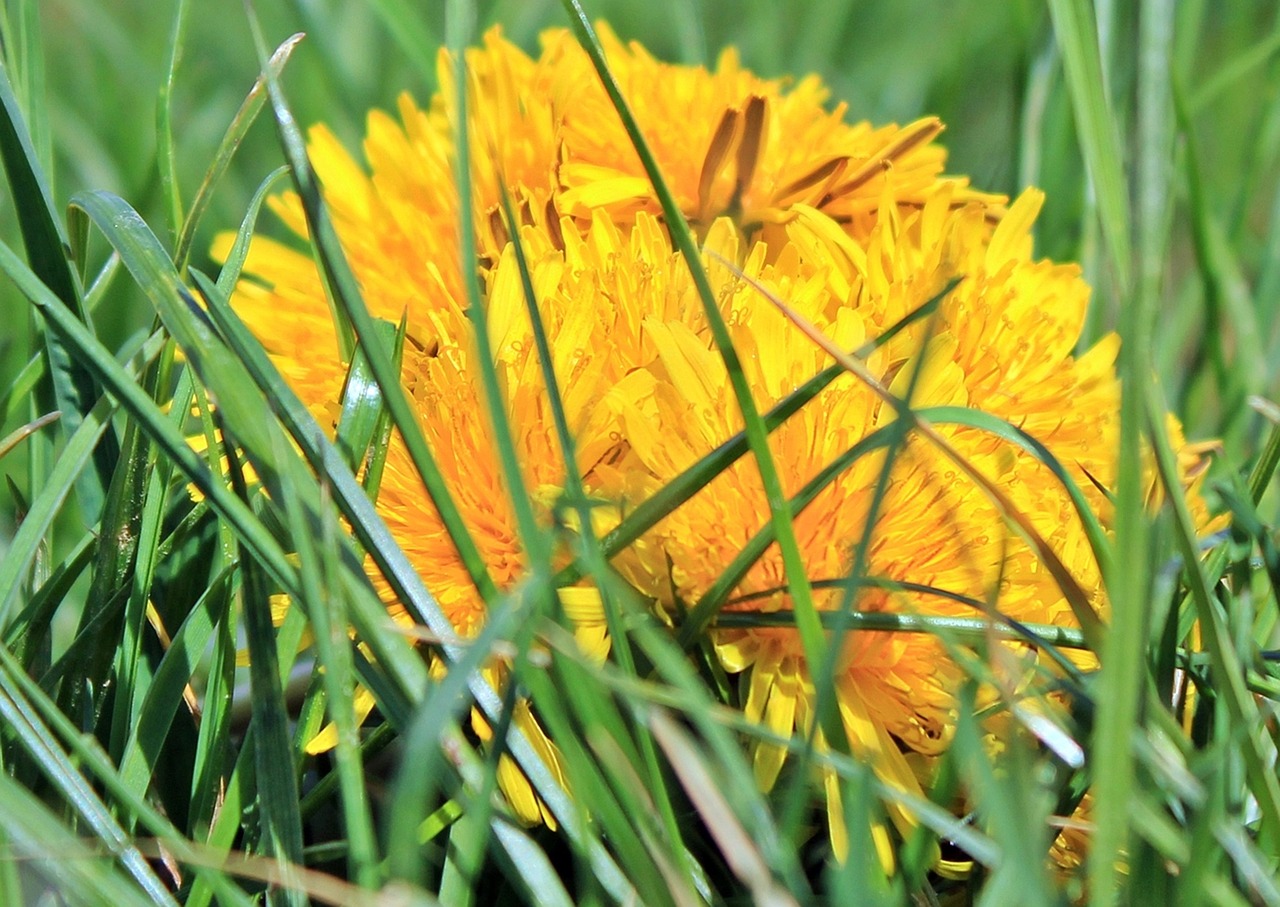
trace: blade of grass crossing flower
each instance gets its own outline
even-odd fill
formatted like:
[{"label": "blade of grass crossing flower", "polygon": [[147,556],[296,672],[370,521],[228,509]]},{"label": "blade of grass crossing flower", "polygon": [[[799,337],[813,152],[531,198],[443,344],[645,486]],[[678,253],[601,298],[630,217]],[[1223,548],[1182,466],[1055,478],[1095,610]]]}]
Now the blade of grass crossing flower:
[{"label": "blade of grass crossing flower", "polygon": [[[0,150],[31,271],[86,325],[90,324],[77,279],[66,256],[67,241],[54,209],[51,195],[6,73],[0,68]],[[41,410],[61,409],[63,429],[69,438],[102,391],[87,368],[62,346],[61,338],[47,330],[43,334],[54,400],[37,402]],[[93,457],[93,469],[83,472],[75,485],[86,520],[93,523],[100,513],[118,453],[118,444],[113,433],[105,433]]]},{"label": "blade of grass crossing flower", "polygon": [[[590,505],[581,479],[575,447],[553,363],[551,348],[539,310],[532,279],[510,198],[504,187],[502,202],[528,313],[562,458],[565,464],[565,486],[569,503],[575,510],[579,527],[582,560],[588,575],[602,579],[608,576],[608,562],[594,530]],[[642,724],[637,727],[638,744],[643,755],[648,790],[655,800],[662,817],[668,839],[676,845],[681,845],[681,835],[652,739],[646,726]],[[613,652],[624,672],[635,673],[635,662],[618,603],[611,591],[612,583],[597,581],[597,588],[600,594]],[[676,846],[675,851],[678,860],[682,858],[684,846]],[[567,689],[573,690],[581,688],[571,684]]]},{"label": "blade of grass crossing flower", "polygon": [[[745,436],[756,462],[773,522],[796,614],[796,623],[808,663],[820,664],[825,643],[806,576],[787,503],[768,443],[767,433],[709,281],[694,238],[608,65],[602,48],[587,17],[578,0],[563,0],[578,40],[590,57],[601,81],[624,126],[660,202],[671,238],[685,260],[694,281],[715,345],[725,364],[735,398],[743,419]],[[829,721],[823,728],[830,745],[843,750],[846,744],[843,726],[837,721]]]},{"label": "blade of grass crossing flower", "polygon": [[[194,197],[189,211],[181,224],[173,259],[177,270],[181,273],[185,271],[196,229],[209,205],[213,190],[227,170],[234,155],[265,102],[265,81],[260,75],[232,120]],[[304,36],[296,33],[280,45],[269,59],[268,65],[275,74],[280,74],[293,51]],[[283,167],[270,175],[263,184],[268,185],[285,172]],[[251,205],[251,210],[256,211],[259,203]]]},{"label": "blade of grass crossing flower", "polygon": [[[359,470],[376,439],[384,413],[381,390],[362,350],[357,350],[346,376],[341,398],[342,406],[335,439],[335,444],[343,454],[349,468],[355,473]],[[379,322],[378,326],[392,350],[397,363],[402,361],[404,330],[403,323],[399,329],[387,322]]]},{"label": "blade of grass crossing flower", "polygon": [[[526,567],[534,577],[550,577],[551,544],[548,534],[537,525],[531,498],[525,486],[489,335],[487,315],[478,273],[473,207],[466,51],[473,39],[476,13],[471,0],[450,0],[446,5],[446,37],[453,68],[455,122],[451,124],[455,148],[453,174],[459,201],[459,223],[460,268],[467,299],[467,312],[473,328],[483,395],[507,493],[512,505],[518,536],[527,558]],[[547,604],[554,604],[554,596],[547,585]]]},{"label": "blade of grass crossing flower", "polygon": [[1094,14],[1087,0],[1048,0],[1056,38],[1059,44],[1083,159],[1096,195],[1101,223],[1117,285],[1123,293],[1130,286],[1131,262],[1130,223],[1128,197],[1122,168],[1124,159],[1119,133],[1104,80],[1102,56]]},{"label": "blade of grass crossing flower", "polygon": [[[762,527],[739,552],[711,586],[699,599],[683,620],[676,640],[678,645],[687,648],[695,643],[748,572],[774,541],[774,531],[771,523]],[[790,499],[791,512],[797,516],[836,478],[860,458],[892,443],[892,427],[886,426],[872,432],[825,466]]]},{"label": "blade of grass crossing flower", "polygon": [[341,584],[332,567],[340,561],[335,535],[341,530],[335,525],[323,485],[321,513],[324,518],[319,539],[314,541],[304,514],[290,491],[290,482],[286,479],[285,509],[298,546],[301,585],[310,602],[307,610],[313,627],[318,664],[323,667],[322,678],[327,693],[328,711],[338,730],[335,752],[336,770],[339,775],[342,811],[348,846],[349,878],[362,888],[377,889],[382,881],[372,820],[366,795],[366,786],[358,748],[358,724],[354,708],[355,680],[344,608],[335,598],[341,589]]},{"label": "blade of grass crossing flower", "polygon": [[891,393],[866,369],[863,361],[844,352],[811,323],[757,280],[739,271],[738,275],[777,308],[811,340],[876,393],[918,432],[955,464],[964,475],[978,486],[998,508],[1002,516],[1028,543],[1049,572],[1070,606],[1092,648],[1097,651],[1103,636],[1103,626],[1087,595],[1054,550],[1035,528],[1030,519],[1017,508],[1001,488],[978,470],[924,419],[902,400]]},{"label": "blade of grass crossing flower", "polygon": [[[681,505],[748,451],[745,434],[740,432],[702,458],[628,513],[618,526],[605,535],[601,542],[606,557],[610,557],[636,540],[661,519]],[[770,433],[816,396],[844,371],[842,366],[835,364],[823,370],[786,396],[764,415],[765,429]],[[959,282],[955,280],[927,302],[912,311],[853,353],[856,358],[865,358],[911,325],[933,313]],[[562,583],[573,581],[570,567],[559,577]]]},{"label": "blade of grass crossing flower", "polygon": [[[418,425],[390,356],[361,297],[356,280],[340,244],[305,149],[305,144],[275,76],[268,71],[267,86],[280,137],[295,188],[302,202],[319,264],[346,319],[339,319],[339,325],[348,324],[365,350],[370,366],[383,390],[384,398],[415,465],[477,589],[486,601],[496,597],[497,589],[445,483]],[[257,18],[251,14],[250,21],[260,56],[265,59],[265,48]]]},{"label": "blade of grass crossing flower", "polygon": [[[867,569],[867,558],[897,457],[906,443],[911,424],[907,419],[938,322],[935,314],[926,324],[920,348],[910,369],[907,387],[896,419],[885,426],[886,450],[871,497],[861,534],[854,546],[852,564],[847,576],[823,661],[810,667],[816,693],[814,698],[815,730],[806,735],[806,746],[801,752],[797,773],[786,794],[781,825],[784,833],[793,840],[799,840],[807,795],[804,778],[813,759],[817,725],[839,721],[836,694],[836,676],[845,647],[844,640],[849,630],[848,616],[852,613]],[[834,792],[844,806],[840,820],[853,822],[859,836],[875,838],[873,828],[882,827],[882,818],[874,814],[860,774],[852,778],[838,778],[828,782],[828,804]],[[869,878],[872,890],[884,887],[881,876],[890,870],[883,866]],[[847,823],[842,834],[849,835]]]}]

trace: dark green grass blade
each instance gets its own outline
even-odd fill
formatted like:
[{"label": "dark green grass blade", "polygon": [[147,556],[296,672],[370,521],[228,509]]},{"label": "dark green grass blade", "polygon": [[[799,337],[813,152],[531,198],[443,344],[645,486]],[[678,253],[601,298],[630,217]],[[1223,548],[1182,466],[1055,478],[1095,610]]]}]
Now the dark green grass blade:
[{"label": "dark green grass blade", "polygon": [[[89,324],[78,281],[68,260],[69,246],[53,207],[53,202],[6,73],[0,67],[0,148],[30,267],[39,278],[85,324]],[[54,333],[45,331],[44,340],[57,408],[63,412],[62,425],[70,437],[103,391],[90,373],[64,346]],[[84,515],[92,524],[100,513],[118,453],[118,443],[113,433],[105,433],[93,457],[93,469],[82,473],[76,487]]]},{"label": "dark green grass blade", "polygon": [[183,701],[184,689],[197,670],[202,656],[213,636],[219,603],[225,600],[232,574],[229,570],[223,570],[211,581],[207,590],[174,635],[170,645],[157,669],[140,707],[135,720],[130,726],[130,737],[123,750],[119,772],[122,782],[140,796],[145,794],[158,759],[162,757],[164,744],[171,724]]},{"label": "dark green grass blade", "polygon": [[[606,556],[611,557],[635,541],[664,517],[688,500],[704,486],[748,452],[748,444],[744,433],[740,432],[696,462],[627,514],[625,518],[600,541]],[[845,371],[838,363],[821,371],[794,390],[763,415],[765,430],[770,433],[811,400]],[[932,315],[960,281],[955,280],[927,302],[910,312],[875,338],[852,353],[855,358],[863,359],[913,324]],[[578,576],[572,566],[561,572],[559,582],[566,585]]]}]

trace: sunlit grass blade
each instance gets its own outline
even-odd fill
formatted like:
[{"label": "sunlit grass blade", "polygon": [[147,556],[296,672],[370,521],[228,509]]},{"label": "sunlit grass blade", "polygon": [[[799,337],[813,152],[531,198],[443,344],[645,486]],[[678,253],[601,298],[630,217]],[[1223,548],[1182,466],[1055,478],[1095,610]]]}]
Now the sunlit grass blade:
[{"label": "sunlit grass blade", "polygon": [[57,421],[60,416],[58,410],[41,416],[16,429],[0,439],[0,458],[2,458],[16,447],[24,440],[44,427]]},{"label": "sunlit grass blade", "polygon": [[178,67],[182,54],[189,8],[186,0],[178,0],[174,14],[172,30],[170,34],[165,75],[160,88],[156,112],[156,140],[160,189],[165,201],[172,238],[176,238],[182,227],[182,203],[178,182],[172,118],[172,98]]}]

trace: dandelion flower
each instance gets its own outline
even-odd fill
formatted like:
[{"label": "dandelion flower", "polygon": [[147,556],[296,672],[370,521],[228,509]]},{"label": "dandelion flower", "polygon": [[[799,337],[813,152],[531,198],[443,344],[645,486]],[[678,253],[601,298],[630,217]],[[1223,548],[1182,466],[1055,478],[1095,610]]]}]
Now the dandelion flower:
[{"label": "dandelion flower", "polygon": [[[1111,336],[1076,356],[1089,293],[1077,267],[1034,259],[1030,234],[1042,197],[1030,189],[1010,204],[947,175],[936,119],[898,127],[851,123],[815,77],[789,83],[755,77],[727,50],[713,70],[666,64],[604,32],[607,56],[685,216],[697,232],[716,297],[758,407],[769,408],[830,363],[760,292],[762,286],[846,351],[880,335],[959,278],[934,319],[921,320],[878,347],[865,364],[873,377],[915,407],[954,406],[986,410],[1044,443],[1107,525],[1118,427],[1117,340]],[[476,238],[490,337],[525,482],[546,521],[566,481],[510,242],[524,245],[588,492],[623,509],[646,498],[744,427],[688,267],[672,247],[655,193],[586,55],[565,31],[552,31],[532,58],[493,32],[467,58]],[[373,314],[408,325],[404,381],[430,445],[496,583],[510,588],[527,568],[482,402],[470,323],[463,314],[457,192],[452,178],[452,68],[441,58],[442,91],[425,109],[402,97],[398,120],[372,113],[361,165],[321,126],[310,132],[310,151],[343,244]],[[795,533],[820,611],[833,611],[864,539],[866,577],[853,602],[860,612],[972,617],[974,598],[1017,620],[1074,627],[1076,619],[1057,582],[986,492],[927,438],[911,432],[896,451],[874,446],[832,473],[795,517]],[[948,745],[961,672],[938,637],[922,633],[852,632],[844,636],[832,682],[841,723],[853,748],[891,786],[921,791],[908,754],[937,755]],[[757,466],[748,456],[724,471],[616,558],[617,568],[669,618],[706,595],[771,517]],[[710,638],[724,669],[739,677],[745,715],[782,737],[813,730],[816,679],[788,615],[793,608],[780,552],[770,545],[732,589]],[[332,428],[345,372],[321,284],[308,257],[279,242],[257,238],[234,303],[315,414]],[[1006,441],[962,424],[938,424],[935,430],[1030,522],[1101,612],[1107,609],[1102,581],[1076,507],[1046,463]],[[399,438],[393,438],[377,507],[463,637],[479,632],[486,611]],[[798,492],[898,416],[874,389],[844,374],[771,434],[768,443],[787,495]],[[590,593],[569,595],[583,647],[602,657],[608,644]],[[547,818],[522,775],[504,760],[502,786],[522,819]],[[762,741],[752,747],[756,778],[767,790],[784,767],[786,749]],[[834,850],[842,857],[848,847],[834,774],[822,778]],[[307,235],[299,200],[286,193],[272,207],[298,235]],[[523,703],[515,719],[554,766],[556,753]],[[520,222],[506,225],[500,215],[504,185]],[[394,618],[408,619],[385,585],[374,577]],[[504,667],[486,669],[501,684]]]}]

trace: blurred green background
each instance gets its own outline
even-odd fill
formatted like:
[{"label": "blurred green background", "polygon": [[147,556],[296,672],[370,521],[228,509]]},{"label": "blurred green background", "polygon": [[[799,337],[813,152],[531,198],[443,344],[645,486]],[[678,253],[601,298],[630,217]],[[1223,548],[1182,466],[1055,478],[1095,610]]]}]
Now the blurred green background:
[{"label": "blurred green background", "polygon": [[[1039,2],[929,2],[925,0],[810,0],[785,3],[749,0],[649,3],[591,0],[586,11],[666,59],[712,63],[722,46],[737,44],[747,65],[767,76],[821,74],[854,118],[902,122],[927,113],[943,117],[953,173],[969,174],[981,188],[1013,193],[1032,183],[1049,192],[1037,235],[1041,254],[1080,261],[1099,289],[1098,329],[1110,327],[1118,304],[1100,267],[1085,178],[1047,7]],[[1188,0],[1177,4],[1175,75],[1190,112],[1206,211],[1227,252],[1216,291],[1197,267],[1189,216],[1175,225],[1169,260],[1168,309],[1156,341],[1157,361],[1174,406],[1183,413],[1191,436],[1227,436],[1229,461],[1238,465],[1249,455],[1260,421],[1221,386],[1240,336],[1254,345],[1252,366],[1265,372],[1264,391],[1272,389],[1278,339],[1273,328],[1280,285],[1277,177],[1280,173],[1280,4]],[[176,4],[141,0],[44,0],[39,7],[44,82],[18,88],[40,99],[31,125],[50,171],[59,208],[78,190],[101,187],[122,195],[171,243],[158,175],[156,113]],[[350,147],[358,147],[367,109],[390,106],[403,89],[425,99],[435,86],[407,48],[418,38],[439,42],[443,33],[443,3],[402,0],[275,0],[257,5],[271,43],[306,32],[285,73],[286,91],[301,122],[327,122]],[[242,4],[236,0],[193,1],[172,101],[177,167],[182,200],[189,203],[233,114],[254,80],[258,68]],[[205,253],[215,231],[237,226],[254,188],[282,161],[269,117],[255,125],[213,200],[196,242],[195,266],[213,268]],[[1133,94],[1136,4],[1104,2],[1097,5],[1112,94],[1124,110]],[[503,0],[480,4],[483,23],[500,23],[510,38],[533,50],[539,30],[567,23],[557,0]],[[28,305],[8,286],[0,286],[0,388],[5,388],[32,353],[33,324]],[[115,347],[151,322],[149,311],[129,281],[119,281],[97,312],[97,330]],[[409,10],[419,35],[388,28],[386,10]],[[0,196],[0,236],[19,243],[9,200]],[[0,545],[11,530],[12,504],[7,488],[0,486]],[[0,463],[21,489],[26,483],[21,450]],[[1185,200],[1187,180],[1171,173],[1169,190]],[[1205,308],[1206,290],[1237,304]],[[29,417],[15,412],[0,435]],[[281,231],[268,216],[263,229]]]}]

